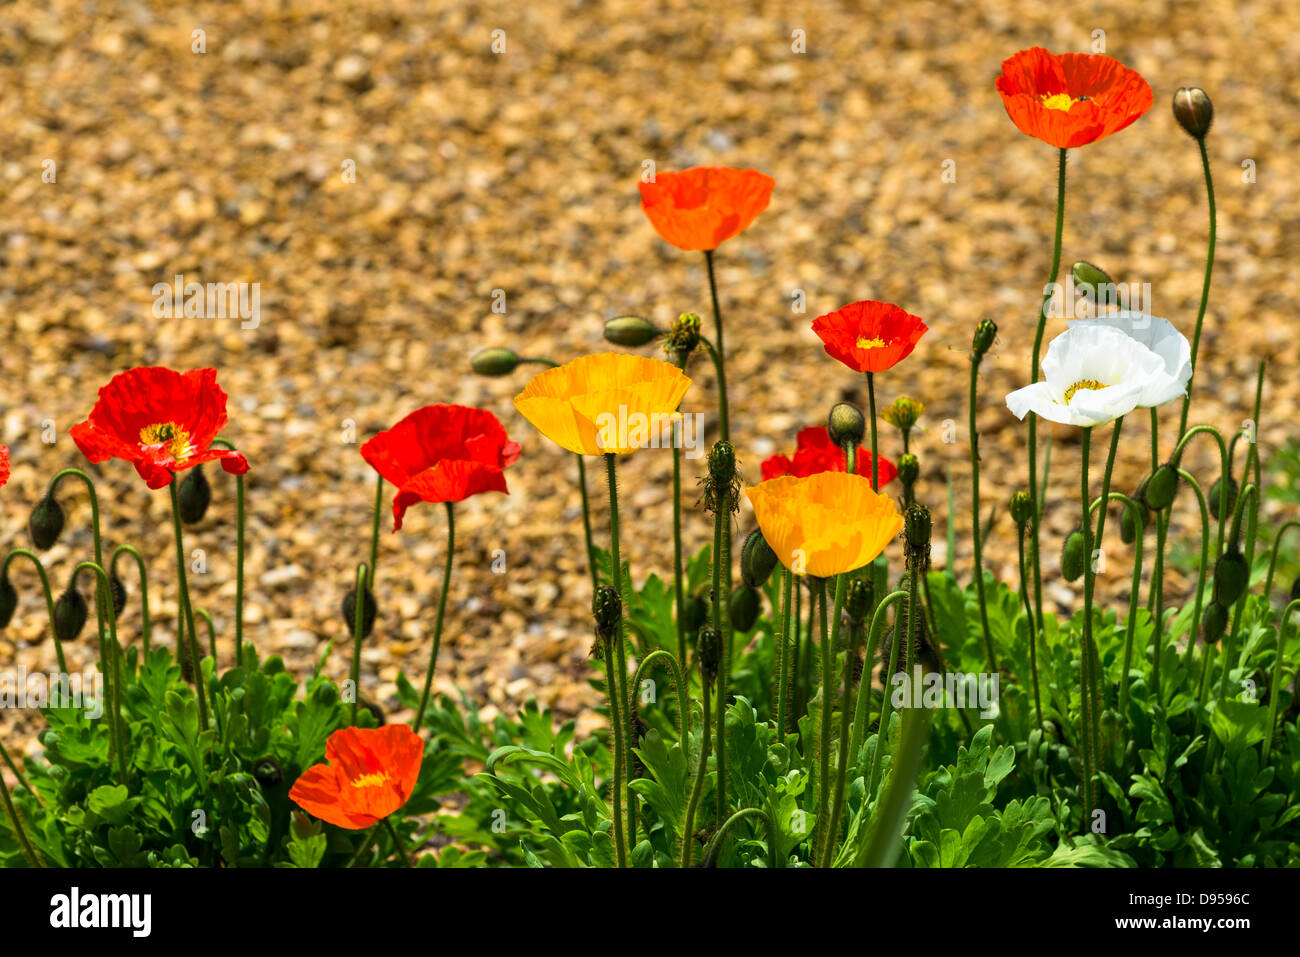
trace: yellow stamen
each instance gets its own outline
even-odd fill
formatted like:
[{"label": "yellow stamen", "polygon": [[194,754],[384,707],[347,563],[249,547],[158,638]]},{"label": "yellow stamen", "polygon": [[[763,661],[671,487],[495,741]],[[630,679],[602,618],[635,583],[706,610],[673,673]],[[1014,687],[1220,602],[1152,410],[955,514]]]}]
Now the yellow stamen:
[{"label": "yellow stamen", "polygon": [[856,341],[857,348],[864,350],[883,347],[887,345],[886,341],[881,338],[877,337],[872,339],[860,338]]},{"label": "yellow stamen", "polygon": [[1049,109],[1059,110],[1068,112],[1076,101],[1073,97],[1065,93],[1051,95],[1043,94],[1042,99],[1043,105]]},{"label": "yellow stamen", "polygon": [[390,775],[386,772],[363,775],[357,778],[353,779],[351,783],[353,787],[378,787],[387,783]]},{"label": "yellow stamen", "polygon": [[140,430],[140,445],[145,446],[164,446],[177,463],[182,463],[192,455],[195,451],[191,445],[189,432],[173,422],[167,422],[146,426]]},{"label": "yellow stamen", "polygon": [[1109,387],[1105,384],[1097,380],[1085,379],[1077,382],[1070,386],[1064,393],[1064,404],[1068,405],[1077,391],[1082,390],[1090,390],[1094,391],[1103,389]]}]

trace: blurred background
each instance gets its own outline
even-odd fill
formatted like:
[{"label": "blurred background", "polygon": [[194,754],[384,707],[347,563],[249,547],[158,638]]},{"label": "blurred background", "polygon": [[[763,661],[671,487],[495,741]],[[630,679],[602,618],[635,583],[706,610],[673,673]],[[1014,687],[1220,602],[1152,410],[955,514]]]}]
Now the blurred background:
[{"label": "blurred background", "polygon": [[[1056,152],[1014,129],[992,84],[1004,58],[1025,47],[1106,52],[1141,72],[1155,89],[1155,107],[1129,130],[1070,154],[1063,266],[1087,258],[1122,282],[1150,283],[1153,309],[1191,336],[1205,256],[1207,212],[1197,147],[1176,125],[1168,104],[1179,85],[1203,85],[1216,104],[1209,148],[1216,175],[1220,239],[1191,420],[1233,431],[1251,411],[1257,361],[1268,360],[1260,449],[1273,460],[1294,432],[1297,390],[1295,205],[1297,8],[1276,2],[1101,3],[1068,15],[1059,3],[396,2],[50,3],[0,6],[0,328],[0,439],[12,448],[13,478],[0,494],[0,531],[5,549],[27,545],[27,513],[57,469],[86,464],[67,434],[112,374],[136,365],[213,366],[230,397],[228,437],[250,456],[246,638],[306,672],[333,638],[341,643],[325,670],[343,676],[348,658],[338,604],[368,546],[374,480],[358,445],[420,404],[451,401],[492,409],[523,448],[506,496],[483,495],[458,508],[458,551],[437,685],[491,714],[531,697],[588,723],[590,617],[574,459],[537,434],[510,405],[530,370],[496,381],[469,374],[469,355],[490,344],[560,360],[603,349],[602,320],[631,312],[663,325],[685,310],[711,318],[703,259],[661,242],[640,211],[636,181],[648,159],[661,171],[705,163],[756,167],[777,179],[770,209],[716,255],[729,358],[733,435],[746,479],[842,398],[866,404],[862,380],[824,355],[810,320],[857,298],[887,299],[924,318],[931,328],[910,359],[876,381],[882,405],[906,392],[926,403],[918,495],[936,510],[935,560],[970,578],[966,380],[971,333],[979,318],[995,319],[1001,334],[982,371],[979,417],[985,503],[1001,505],[1025,481],[1024,428],[1005,410],[1003,395],[1026,381],[1036,312],[1051,256]],[[363,692],[389,708],[397,672],[423,673],[446,539],[441,508],[418,506],[392,536],[387,495],[378,573],[379,620],[364,653]],[[150,558],[155,641],[173,641],[176,594],[168,500],[115,461],[90,470],[98,477],[108,546],[130,541]],[[670,456],[643,451],[624,463],[624,548],[636,578],[671,572]],[[207,573],[190,576],[196,603],[213,611],[224,656],[233,653],[234,481],[210,469],[215,501],[186,544],[205,551]],[[1048,602],[1073,607],[1078,596],[1056,573],[1060,538],[1077,520],[1078,432],[1057,431],[1043,543]],[[153,286],[184,281],[259,284],[259,319],[155,317]],[[22,601],[14,624],[0,635],[0,667],[50,670],[55,658],[32,570],[14,566]],[[85,493],[67,483],[68,532],[46,556],[55,589],[91,548]],[[1195,558],[1192,502],[1180,500],[1168,602],[1185,599]],[[1146,417],[1130,417],[1115,486],[1129,493],[1150,466]],[[995,574],[1015,582],[1015,528],[1000,508],[985,556]],[[1113,605],[1127,599],[1131,552],[1111,539],[1103,591]],[[692,552],[710,537],[709,517],[692,507],[698,463],[688,463],[686,537]],[[958,555],[943,549],[947,469],[957,480]],[[713,371],[697,358],[687,410],[713,409]],[[1194,443],[1185,463],[1208,487],[1219,471],[1209,446]],[[590,470],[597,543],[606,542],[603,482]],[[124,574],[132,593],[121,634],[138,635],[138,587]],[[74,669],[94,658],[90,627],[69,654]],[[7,735],[32,730],[24,712],[9,713]],[[1178,407],[1168,406],[1162,448],[1171,449]],[[882,452],[897,457],[898,437],[882,424]],[[754,525],[744,504],[737,534]]]}]

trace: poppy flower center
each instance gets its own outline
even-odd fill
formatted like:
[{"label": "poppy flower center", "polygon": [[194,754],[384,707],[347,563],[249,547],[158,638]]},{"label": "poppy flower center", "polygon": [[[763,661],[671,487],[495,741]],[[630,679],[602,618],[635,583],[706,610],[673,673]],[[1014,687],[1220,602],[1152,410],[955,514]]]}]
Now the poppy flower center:
[{"label": "poppy flower center", "polygon": [[883,347],[887,345],[886,341],[881,337],[867,338],[863,337],[858,339],[856,343],[857,348],[866,350]]},{"label": "poppy flower center", "polygon": [[1042,100],[1043,104],[1046,108],[1068,112],[1076,101],[1073,97],[1066,93],[1059,93],[1052,95],[1042,94]]},{"label": "poppy flower center", "polygon": [[141,429],[139,436],[141,446],[163,446],[177,463],[181,463],[195,451],[191,445],[189,432],[173,422],[166,422],[149,425]]},{"label": "poppy flower center", "polygon": [[1068,405],[1076,393],[1081,390],[1090,390],[1094,391],[1103,389],[1108,387],[1106,384],[1097,380],[1087,379],[1077,381],[1065,391],[1063,404]]},{"label": "poppy flower center", "polygon": [[386,784],[390,778],[388,772],[378,772],[359,776],[350,782],[354,788],[379,787]]}]

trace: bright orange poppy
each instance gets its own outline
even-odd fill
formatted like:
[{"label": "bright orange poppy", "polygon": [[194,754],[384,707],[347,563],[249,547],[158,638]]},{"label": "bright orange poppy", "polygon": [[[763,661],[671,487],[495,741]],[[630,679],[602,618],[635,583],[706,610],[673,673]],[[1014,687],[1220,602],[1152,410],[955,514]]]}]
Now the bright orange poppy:
[{"label": "bright orange poppy", "polygon": [[822,339],[826,353],[858,372],[883,372],[910,355],[921,337],[928,329],[923,320],[890,303],[868,300],[851,303],[838,310],[819,317],[812,322],[812,330]]},{"label": "bright orange poppy", "polygon": [[332,732],[326,743],[326,764],[314,765],[300,776],[290,791],[290,799],[314,816],[343,828],[358,830],[370,827],[401,808],[411,796],[419,774],[423,753],[423,740],[404,724],[371,729],[349,727]]},{"label": "bright orange poppy", "polygon": [[1008,114],[1019,130],[1058,148],[1073,148],[1093,143],[1132,124],[1150,109],[1153,103],[1152,89],[1141,75],[1110,57],[1099,54],[1069,53],[1057,56],[1038,46],[1017,53],[1003,62],[996,85]]},{"label": "bright orange poppy", "polygon": [[773,178],[755,170],[724,167],[694,167],[678,172],[659,172],[653,182],[639,182],[643,210],[658,234],[669,243],[685,250],[712,250],[744,230],[767,208],[775,182]]},{"label": "bright orange poppy", "polygon": [[677,367],[661,360],[631,354],[605,353],[582,357],[536,374],[514,400],[515,407],[547,438],[564,448],[581,455],[626,454],[640,448],[661,444],[671,447],[671,423],[679,416],[677,409],[692,382]]},{"label": "bright orange poppy", "polygon": [[903,520],[892,500],[872,489],[870,477],[840,472],[824,472],[801,478],[782,476],[745,489],[761,531],[781,562],[793,572],[824,578],[858,569],[874,560],[902,528]]}]

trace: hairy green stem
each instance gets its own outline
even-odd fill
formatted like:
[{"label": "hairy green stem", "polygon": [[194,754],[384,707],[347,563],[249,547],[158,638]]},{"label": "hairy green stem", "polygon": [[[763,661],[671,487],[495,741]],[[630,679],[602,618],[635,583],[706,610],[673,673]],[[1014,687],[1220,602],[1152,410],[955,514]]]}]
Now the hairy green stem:
[{"label": "hairy green stem", "polygon": [[[439,600],[431,652],[418,708],[412,728],[415,733],[419,732],[430,696],[440,645],[454,559],[455,539],[455,526],[452,502],[445,502],[448,534],[443,580]],[[358,594],[358,603],[361,603],[363,596]]]}]

